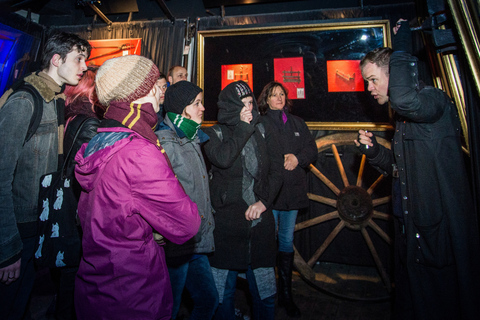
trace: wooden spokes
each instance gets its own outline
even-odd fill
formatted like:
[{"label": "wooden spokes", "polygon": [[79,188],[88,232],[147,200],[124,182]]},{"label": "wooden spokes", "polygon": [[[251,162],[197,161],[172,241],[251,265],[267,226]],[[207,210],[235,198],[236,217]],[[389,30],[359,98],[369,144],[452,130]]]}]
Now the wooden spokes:
[{"label": "wooden spokes", "polygon": [[[364,186],[364,172],[367,161],[365,155],[362,156],[355,184],[351,185],[349,181],[341,158],[334,140],[330,139],[326,144],[330,145],[343,186],[336,186],[327,176],[314,166],[310,165],[311,172],[335,194],[334,198],[308,193],[310,200],[332,207],[332,211],[322,215],[296,224],[295,232],[329,221],[338,220],[337,224],[310,258],[304,260],[295,247],[295,265],[297,269],[307,280],[315,281],[315,274],[313,268],[324,252],[345,227],[360,232],[376,265],[379,274],[387,290],[391,292],[391,285],[387,271],[384,267],[369,233],[374,232],[388,244],[392,245],[392,239],[373,219],[391,220],[391,215],[379,211],[375,208],[386,204],[391,200],[391,196],[374,199],[370,197],[383,178],[381,174],[370,186]],[[340,139],[340,144],[353,141],[343,136],[337,135]],[[319,149],[326,150],[326,145],[316,142]],[[354,209],[358,206],[358,212]]]}]

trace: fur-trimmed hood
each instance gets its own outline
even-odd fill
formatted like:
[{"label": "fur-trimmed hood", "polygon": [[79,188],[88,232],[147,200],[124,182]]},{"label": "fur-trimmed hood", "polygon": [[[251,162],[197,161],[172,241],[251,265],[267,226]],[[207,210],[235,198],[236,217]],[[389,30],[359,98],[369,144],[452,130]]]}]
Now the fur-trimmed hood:
[{"label": "fur-trimmed hood", "polygon": [[[36,72],[29,75],[24,78],[24,81],[30,84],[39,92],[42,97],[47,103],[53,100],[56,96],[59,97],[59,95],[63,91],[63,87],[58,85],[49,75],[42,71]],[[61,98],[65,98],[62,95]]]},{"label": "fur-trimmed hood", "polygon": [[[55,97],[65,99],[65,95],[61,92],[63,92],[63,86],[59,86],[49,75],[42,71],[37,71],[39,72],[32,73],[26,76],[23,80],[27,83],[33,86],[39,93],[44,100],[48,103],[52,101]],[[0,107],[4,105],[9,96],[14,92],[14,88],[10,88],[1,96],[0,101]]]}]

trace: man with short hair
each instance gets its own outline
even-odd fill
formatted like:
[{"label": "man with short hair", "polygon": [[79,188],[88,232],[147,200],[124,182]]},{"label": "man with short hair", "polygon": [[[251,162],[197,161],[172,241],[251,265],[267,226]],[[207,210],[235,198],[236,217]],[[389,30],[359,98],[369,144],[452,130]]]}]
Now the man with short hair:
[{"label": "man with short hair", "polygon": [[165,93],[168,86],[167,80],[167,76],[164,73],[160,72],[160,74],[156,82],[157,85],[160,89],[160,109],[157,113],[158,123],[159,124],[163,121],[165,114],[164,108],[163,106],[165,98]]},{"label": "man with short hair", "polygon": [[396,125],[391,150],[378,144],[373,133],[359,129],[359,137],[355,142],[360,151],[366,155],[370,163],[385,175],[393,175],[392,197],[395,226],[395,319],[476,319],[479,314],[479,251],[478,230],[461,141],[461,128],[456,107],[444,91],[421,84],[418,78],[418,60],[411,55],[411,32],[407,21],[400,20],[394,30],[395,35],[393,48],[378,48],[367,54],[360,63],[363,78],[368,82],[368,90],[381,106],[389,103],[395,112]]},{"label": "man with short hair", "polygon": [[36,106],[33,95],[22,90],[12,93],[0,110],[0,152],[2,159],[0,163],[0,314],[3,319],[20,319],[24,316],[35,278],[35,272],[33,262],[37,231],[37,212],[39,183],[41,175],[58,170],[58,156],[63,153],[63,147],[59,142],[59,135],[63,135],[64,120],[64,96],[62,92],[64,84],[77,85],[87,67],[85,61],[89,56],[91,48],[88,42],[74,34],[61,32],[53,35],[46,41],[41,61],[41,70],[25,77],[24,81],[33,87],[42,98],[43,108],[40,124],[31,138],[26,140],[27,131]]},{"label": "man with short hair", "polygon": [[172,85],[179,81],[187,80],[188,74],[186,69],[182,66],[177,65],[170,68],[168,72],[168,80],[170,85]]}]

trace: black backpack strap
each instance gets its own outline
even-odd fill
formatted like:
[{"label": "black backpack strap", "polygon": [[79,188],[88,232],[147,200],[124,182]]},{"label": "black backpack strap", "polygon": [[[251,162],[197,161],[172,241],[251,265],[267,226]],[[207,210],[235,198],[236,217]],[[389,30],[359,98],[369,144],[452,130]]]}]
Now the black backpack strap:
[{"label": "black backpack strap", "polygon": [[23,91],[31,94],[33,98],[33,103],[34,105],[32,117],[31,116],[29,127],[26,135],[25,142],[29,141],[35,133],[39,126],[42,118],[43,112],[43,99],[37,90],[33,86],[25,82],[17,88],[14,92]]},{"label": "black backpack strap", "polygon": [[75,130],[75,134],[71,145],[67,153],[62,166],[62,174],[65,178],[65,173],[66,167],[72,153],[72,151],[75,145],[75,142],[79,135],[83,127],[83,126],[90,117],[83,115],[76,115],[79,119],[79,124],[77,128],[72,128],[72,130]]}]

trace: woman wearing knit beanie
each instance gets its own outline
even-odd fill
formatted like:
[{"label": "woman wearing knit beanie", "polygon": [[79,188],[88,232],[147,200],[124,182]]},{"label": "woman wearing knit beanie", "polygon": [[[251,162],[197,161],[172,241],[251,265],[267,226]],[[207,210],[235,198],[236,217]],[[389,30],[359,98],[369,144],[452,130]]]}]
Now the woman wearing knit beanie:
[{"label": "woman wearing knit beanie", "polygon": [[165,248],[166,258],[173,294],[173,304],[172,319],[176,319],[180,307],[183,289],[187,289],[193,301],[194,306],[189,319],[207,320],[212,318],[218,304],[218,296],[207,255],[215,250],[213,237],[214,221],[210,199],[208,175],[200,146],[209,138],[200,128],[203,118],[204,107],[202,103],[203,97],[202,89],[189,81],[179,81],[167,88],[165,95],[164,107],[166,112],[166,116],[155,132],[171,161],[174,172],[189,196],[198,205],[198,213],[201,218],[201,225],[197,235],[182,245],[176,245],[168,240]]},{"label": "woman wearing knit beanie", "polygon": [[281,186],[283,161],[273,128],[262,122],[252,91],[244,81],[230,83],[220,92],[218,104],[218,124],[205,130],[211,139],[205,144],[205,153],[212,164],[211,199],[215,214],[216,227],[214,233],[216,248],[210,260],[220,300],[215,319],[235,319],[234,300],[238,272],[245,272],[253,302],[252,319],[274,320],[275,295],[276,291],[275,264],[276,248],[274,222],[271,206]]},{"label": "woman wearing knit beanie", "polygon": [[163,248],[155,242],[152,234],[155,230],[174,243],[183,243],[196,234],[200,223],[196,204],[192,202],[173,173],[169,161],[153,131],[157,124],[156,112],[159,107],[160,91],[155,83],[160,73],[151,60],[137,55],[132,55],[107,60],[99,69],[96,76],[96,90],[99,101],[108,107],[97,134],[89,143],[82,146],[75,159],[78,163],[75,170],[76,177],[83,189],[78,206],[78,213],[83,231],[83,254],[75,285],[75,305],[78,319],[171,319],[172,297]]}]

